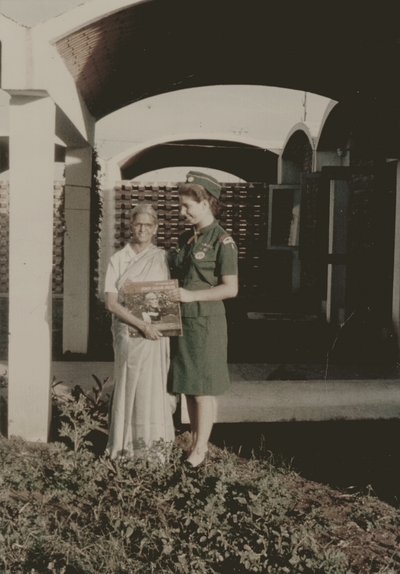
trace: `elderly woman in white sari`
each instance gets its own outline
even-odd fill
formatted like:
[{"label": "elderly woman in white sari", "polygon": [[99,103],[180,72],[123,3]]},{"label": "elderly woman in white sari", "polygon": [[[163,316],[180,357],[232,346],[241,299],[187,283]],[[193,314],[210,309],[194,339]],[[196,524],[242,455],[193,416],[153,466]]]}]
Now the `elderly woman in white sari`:
[{"label": "elderly woman in white sari", "polygon": [[[167,377],[169,365],[169,338],[163,336],[156,326],[132,314],[124,305],[124,283],[129,282],[156,281],[168,279],[169,275],[166,252],[156,247],[152,242],[157,230],[157,214],[149,204],[143,204],[134,208],[131,215],[131,241],[111,257],[107,270],[105,286],[106,308],[113,313],[112,327],[115,359],[115,383],[110,407],[109,436],[106,451],[111,458],[146,456],[151,458],[154,453],[153,447],[161,441],[168,443],[174,440],[174,429],[172,416],[171,397],[167,391]],[[129,333],[129,326],[135,327],[142,336],[132,337]]]}]

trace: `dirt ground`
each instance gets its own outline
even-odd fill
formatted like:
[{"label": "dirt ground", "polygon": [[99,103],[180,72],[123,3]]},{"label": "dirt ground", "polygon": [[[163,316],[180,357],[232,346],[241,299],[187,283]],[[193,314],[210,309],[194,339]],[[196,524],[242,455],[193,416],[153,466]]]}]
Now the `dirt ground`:
[{"label": "dirt ground", "polygon": [[364,574],[372,572],[384,572],[388,574],[400,573],[400,513],[394,508],[373,496],[363,496],[361,502],[360,495],[343,492],[326,487],[321,489],[321,484],[306,480],[298,476],[292,479],[291,489],[295,489],[298,498],[297,509],[311,513],[318,513],[319,519],[322,529],[317,539],[324,547],[328,546],[340,549],[348,558],[351,571]]}]

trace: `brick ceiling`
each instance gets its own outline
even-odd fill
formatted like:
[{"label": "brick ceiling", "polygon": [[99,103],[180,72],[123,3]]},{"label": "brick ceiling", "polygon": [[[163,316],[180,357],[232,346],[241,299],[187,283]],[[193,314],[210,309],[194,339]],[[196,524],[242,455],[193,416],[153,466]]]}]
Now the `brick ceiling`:
[{"label": "brick ceiling", "polygon": [[400,3],[377,2],[367,3],[356,0],[350,4],[321,2],[305,3],[294,0],[251,0],[236,2],[232,0],[148,0],[106,17],[74,32],[56,43],[56,47],[74,78],[90,112],[97,119],[142,98],[178,89],[212,84],[249,84],[278,86],[314,92],[338,100],[365,98],[377,102],[383,97],[396,103],[400,98],[400,84],[398,80],[400,64]]}]

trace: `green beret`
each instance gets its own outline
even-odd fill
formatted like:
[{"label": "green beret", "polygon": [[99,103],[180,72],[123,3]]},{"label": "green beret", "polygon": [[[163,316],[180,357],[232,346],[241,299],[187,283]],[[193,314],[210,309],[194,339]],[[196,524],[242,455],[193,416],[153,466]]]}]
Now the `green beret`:
[{"label": "green beret", "polygon": [[189,171],[186,177],[186,183],[191,183],[201,185],[213,196],[218,200],[221,192],[221,187],[218,181],[213,177],[204,173],[195,171]]}]

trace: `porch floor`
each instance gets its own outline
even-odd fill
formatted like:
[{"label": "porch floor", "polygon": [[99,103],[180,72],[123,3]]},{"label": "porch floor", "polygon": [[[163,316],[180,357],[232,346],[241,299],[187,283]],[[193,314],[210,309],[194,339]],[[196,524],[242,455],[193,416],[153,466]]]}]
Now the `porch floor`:
[{"label": "porch floor", "polygon": [[[356,420],[379,419],[400,419],[400,368],[398,364],[386,365],[368,364],[352,365],[336,364],[331,366],[311,364],[241,364],[229,364],[231,379],[231,389],[222,396],[216,398],[216,411],[215,422],[221,423]],[[54,380],[60,383],[55,387],[59,391],[69,391],[74,385],[79,385],[86,390],[90,390],[95,383],[92,374],[103,382],[107,379],[107,386],[111,391],[113,374],[113,362],[56,361],[52,363]],[[182,401],[181,413],[182,423],[188,423],[185,401]],[[7,362],[0,360],[0,375],[7,371]],[[7,389],[1,388],[0,393],[6,397]]]}]

